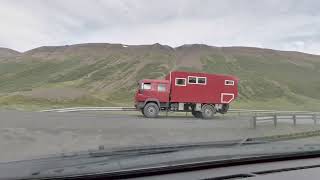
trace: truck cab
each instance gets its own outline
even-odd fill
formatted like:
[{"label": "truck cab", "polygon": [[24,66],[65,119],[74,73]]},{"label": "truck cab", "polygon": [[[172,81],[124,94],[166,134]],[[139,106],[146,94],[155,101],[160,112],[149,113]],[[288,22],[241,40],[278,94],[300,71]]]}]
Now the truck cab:
[{"label": "truck cab", "polygon": [[[138,88],[135,95],[135,107],[140,110],[141,110],[144,115],[145,115],[144,108],[147,104],[152,104],[152,108],[149,108],[147,113],[153,113],[151,112],[159,113],[156,111],[158,111],[166,107],[167,103],[169,102],[170,88],[170,84],[169,80],[159,80],[147,79],[143,79],[138,82]],[[155,109],[154,110],[153,106],[156,105]]]}]

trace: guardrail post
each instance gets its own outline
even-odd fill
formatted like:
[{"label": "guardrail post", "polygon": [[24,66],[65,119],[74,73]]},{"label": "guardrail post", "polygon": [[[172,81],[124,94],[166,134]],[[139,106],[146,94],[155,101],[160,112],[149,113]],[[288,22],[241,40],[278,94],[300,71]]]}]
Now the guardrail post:
[{"label": "guardrail post", "polygon": [[293,125],[296,126],[296,115],[294,113],[293,118]]},{"label": "guardrail post", "polygon": [[254,116],[253,117],[251,120],[251,127],[255,129],[256,129],[256,124],[257,118],[258,117]]},{"label": "guardrail post", "polygon": [[275,113],[273,117],[274,117],[274,126],[277,127],[277,115]]},{"label": "guardrail post", "polygon": [[166,119],[168,116],[169,106],[169,102],[167,102],[166,107]]},{"label": "guardrail post", "polygon": [[312,118],[314,122],[314,126],[315,125],[317,124],[317,119],[316,114],[312,114]]}]

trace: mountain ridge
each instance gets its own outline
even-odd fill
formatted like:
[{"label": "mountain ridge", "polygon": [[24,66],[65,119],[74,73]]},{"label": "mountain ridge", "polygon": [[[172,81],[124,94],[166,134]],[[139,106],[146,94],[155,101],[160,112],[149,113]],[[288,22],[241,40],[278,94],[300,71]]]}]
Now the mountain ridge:
[{"label": "mountain ridge", "polygon": [[175,47],[158,43],[150,44],[135,45],[131,45],[116,43],[82,43],[78,44],[65,45],[47,46],[42,46],[35,48],[22,52],[13,49],[2,47],[0,47],[0,52],[3,48],[3,50],[8,50],[12,52],[17,55],[22,54],[28,54],[31,52],[46,49],[60,49],[78,47],[89,47],[96,48],[97,46],[125,48],[126,47],[157,47],[155,46],[161,47],[165,47],[169,49],[176,49],[174,50],[180,49],[185,47],[190,48],[198,47],[199,48],[203,47],[207,48],[220,49],[231,49],[246,50],[263,51],[272,52],[291,53],[307,55],[316,56],[320,56],[320,55],[309,53],[297,51],[283,50],[281,50],[269,48],[253,47],[249,46],[214,46],[203,44],[185,44]]}]

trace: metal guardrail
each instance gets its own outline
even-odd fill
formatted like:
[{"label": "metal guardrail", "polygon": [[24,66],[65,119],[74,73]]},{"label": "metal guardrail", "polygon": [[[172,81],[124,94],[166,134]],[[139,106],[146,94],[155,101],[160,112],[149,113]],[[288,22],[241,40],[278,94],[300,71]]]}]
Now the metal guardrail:
[{"label": "metal guardrail", "polygon": [[251,120],[251,126],[252,128],[256,128],[257,126],[257,122],[261,122],[272,121],[275,128],[276,126],[277,128],[278,121],[285,120],[292,120],[294,126],[296,126],[298,120],[309,120],[313,121],[314,125],[316,125],[318,120],[320,120],[320,113],[316,112],[312,113],[301,113],[283,114],[277,114],[277,113],[270,115],[254,115],[252,119]]},{"label": "metal guardrail", "polygon": [[231,109],[227,112],[230,113],[236,113],[240,114],[243,113],[260,114],[266,114],[275,113],[279,114],[292,113],[299,113],[303,114],[314,113],[320,113],[320,112],[306,111],[287,111],[271,110],[260,110],[244,109]]},{"label": "metal guardrail", "polygon": [[[134,107],[73,107],[69,108],[65,108],[53,109],[39,111],[42,112],[71,112],[90,111],[136,111],[136,108]],[[243,109],[229,109],[228,113],[238,113],[239,115],[242,113],[250,113],[255,115],[260,114],[266,114],[275,113],[279,114],[288,113],[298,113],[305,114],[312,113],[316,113],[318,112],[304,111],[286,111],[268,110],[261,110]]]},{"label": "metal guardrail", "polygon": [[136,108],[132,107],[73,107],[71,108],[52,109],[39,111],[42,112],[72,112],[89,111],[136,111]]}]

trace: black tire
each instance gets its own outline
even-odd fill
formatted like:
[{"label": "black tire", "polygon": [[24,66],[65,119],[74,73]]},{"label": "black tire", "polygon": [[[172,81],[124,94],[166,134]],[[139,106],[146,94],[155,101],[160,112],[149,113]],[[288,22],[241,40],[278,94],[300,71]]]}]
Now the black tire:
[{"label": "black tire", "polygon": [[199,111],[192,111],[192,115],[196,118],[202,118],[202,113]]},{"label": "black tire", "polygon": [[159,113],[159,106],[158,108],[157,104],[153,103],[148,103],[148,105],[147,103],[143,109],[143,115],[148,118],[154,118],[158,117]]},{"label": "black tire", "polygon": [[203,120],[204,119],[211,119],[213,118],[215,113],[216,113],[215,108],[211,105],[207,104],[203,106],[201,112]]},{"label": "black tire", "polygon": [[222,108],[219,112],[222,114],[228,113],[227,112],[229,109],[229,104],[223,104]]}]

